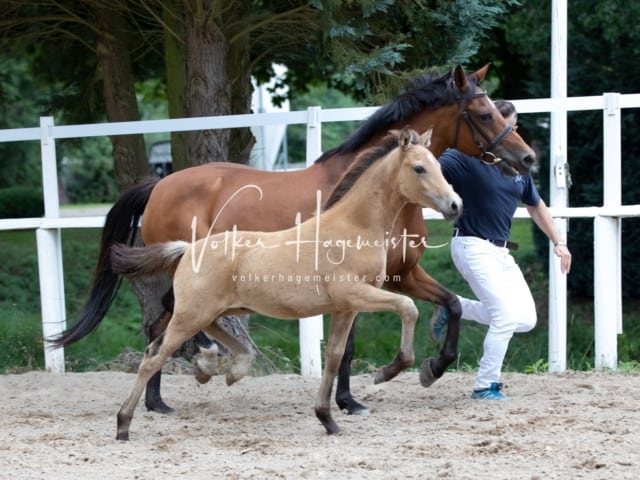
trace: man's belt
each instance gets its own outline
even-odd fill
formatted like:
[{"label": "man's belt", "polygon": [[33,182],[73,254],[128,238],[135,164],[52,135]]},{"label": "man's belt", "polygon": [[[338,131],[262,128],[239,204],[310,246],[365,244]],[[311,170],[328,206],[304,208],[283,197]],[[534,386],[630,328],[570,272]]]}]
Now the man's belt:
[{"label": "man's belt", "polygon": [[517,250],[519,247],[518,243],[507,240],[506,241],[502,240],[494,240],[477,236],[478,235],[474,235],[468,234],[462,231],[458,228],[454,228],[453,233],[453,238],[458,236],[462,237],[466,236],[480,238],[502,248],[506,248],[510,250]]}]

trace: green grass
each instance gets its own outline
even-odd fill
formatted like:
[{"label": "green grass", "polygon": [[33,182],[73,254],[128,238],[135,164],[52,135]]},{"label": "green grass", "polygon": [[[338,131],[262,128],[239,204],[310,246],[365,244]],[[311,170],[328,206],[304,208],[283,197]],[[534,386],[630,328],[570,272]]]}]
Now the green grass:
[{"label": "green grass", "polygon": [[[43,367],[40,302],[35,240],[34,231],[0,232],[0,372],[18,372]],[[546,267],[539,264],[534,251],[530,220],[515,220],[512,238],[520,243],[520,249],[514,253],[532,289],[538,310],[538,325],[532,332],[514,335],[505,360],[504,370],[535,373],[546,369],[548,328],[547,316],[548,286],[545,274]],[[140,327],[140,309],[137,300],[127,282],[124,282],[109,313],[96,332],[64,350],[68,370],[91,370],[101,363],[113,359],[128,346],[140,352],[144,347]],[[73,325],[88,294],[96,261],[100,231],[95,229],[64,229],[62,235],[67,323]],[[299,372],[298,323],[256,316],[251,317],[250,334],[264,355],[258,362],[260,370],[267,371]],[[394,357],[400,341],[400,321],[394,314],[360,314],[357,326],[355,372],[365,372],[388,362]],[[578,370],[590,369],[594,366],[593,299],[570,298],[568,305],[568,368]],[[459,294],[470,295],[469,289],[452,264],[448,247],[451,225],[443,221],[429,221],[430,245],[448,244],[444,247],[428,249],[420,260],[425,269],[444,286]],[[618,337],[618,351],[621,367],[631,371],[640,361],[640,317],[638,301],[625,301],[623,305],[624,333]],[[459,343],[459,357],[451,368],[465,371],[476,369],[481,356],[485,328],[471,322],[463,321]],[[417,301],[420,317],[416,330],[416,357],[418,364],[425,358],[437,354],[437,348],[428,336],[428,322],[434,307],[429,303]],[[329,322],[325,320],[325,333]]]},{"label": "green grass", "polygon": [[[41,342],[40,290],[38,276],[35,235],[33,231],[0,232],[0,371],[18,371],[44,367],[44,357]],[[127,345],[136,350],[141,350],[145,347],[140,332],[140,316],[138,302],[127,282],[123,282],[121,289],[108,314],[96,332],[74,345],[65,348],[65,355],[68,368],[75,370],[87,370],[116,357]],[[97,258],[100,231],[95,229],[64,229],[62,235],[64,280],[67,320],[68,326],[74,323],[88,294]]]}]

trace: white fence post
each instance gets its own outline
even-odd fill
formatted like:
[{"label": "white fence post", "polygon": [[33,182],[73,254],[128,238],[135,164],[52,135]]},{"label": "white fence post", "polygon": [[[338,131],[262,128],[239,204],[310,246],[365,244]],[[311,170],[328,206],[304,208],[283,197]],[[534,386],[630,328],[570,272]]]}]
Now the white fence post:
[{"label": "white fence post", "polygon": [[[36,233],[43,336],[45,338],[60,333],[66,328],[64,287],[61,242],[61,230],[57,228],[37,228]],[[40,117],[43,193],[46,219],[59,219],[59,206],[55,143],[52,133],[53,117]],[[63,373],[65,369],[63,348],[53,349],[45,343],[45,370],[55,373]]]},{"label": "white fence post", "polygon": [[[549,372],[561,372],[566,370],[566,336],[567,332],[566,311],[567,294],[566,277],[560,273],[559,259],[550,251],[549,260],[549,338],[548,342]],[[550,150],[550,206],[555,207],[566,207],[568,203],[567,166],[567,113],[565,105],[561,111],[554,109],[551,113]],[[567,0],[552,0],[551,97],[566,99],[567,95]],[[566,238],[567,220],[558,218],[555,222],[555,226],[559,233]]]},{"label": "white fence post", "polygon": [[[320,377],[322,372],[321,349],[321,342],[323,338],[323,318],[321,314],[313,317],[299,319],[299,333],[300,353],[301,375],[307,377]],[[308,111],[307,132],[306,161],[307,166],[311,165],[321,154],[321,124],[320,119],[321,107],[309,107]]]},{"label": "white fence post", "polygon": [[[621,219],[616,217],[607,217],[599,216],[594,219],[594,269],[595,369],[607,368],[617,369],[617,334],[622,333],[621,288]],[[606,93],[602,96],[604,101],[603,110],[603,207],[616,207],[621,205],[621,128],[620,93]]]}]

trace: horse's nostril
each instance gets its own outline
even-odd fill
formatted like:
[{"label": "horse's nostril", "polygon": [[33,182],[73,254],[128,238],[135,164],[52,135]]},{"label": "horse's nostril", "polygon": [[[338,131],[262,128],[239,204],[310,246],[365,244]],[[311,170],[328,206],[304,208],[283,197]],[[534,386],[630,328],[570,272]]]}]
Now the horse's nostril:
[{"label": "horse's nostril", "polygon": [[534,164],[536,159],[535,155],[527,155],[524,159],[524,164],[530,167]]}]

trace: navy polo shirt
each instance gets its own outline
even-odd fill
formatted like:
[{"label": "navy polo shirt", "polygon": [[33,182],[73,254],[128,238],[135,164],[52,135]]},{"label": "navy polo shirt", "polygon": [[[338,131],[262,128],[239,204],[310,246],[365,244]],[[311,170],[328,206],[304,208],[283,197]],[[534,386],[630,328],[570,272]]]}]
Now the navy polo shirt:
[{"label": "navy polo shirt", "polygon": [[540,196],[530,175],[518,175],[514,177],[503,174],[497,166],[485,164],[477,158],[470,157],[454,149],[448,149],[441,155],[440,160],[444,176],[463,200],[463,212],[454,225],[465,234],[493,240],[505,241],[509,238],[513,216],[520,202],[530,206],[536,206],[540,201]]}]

